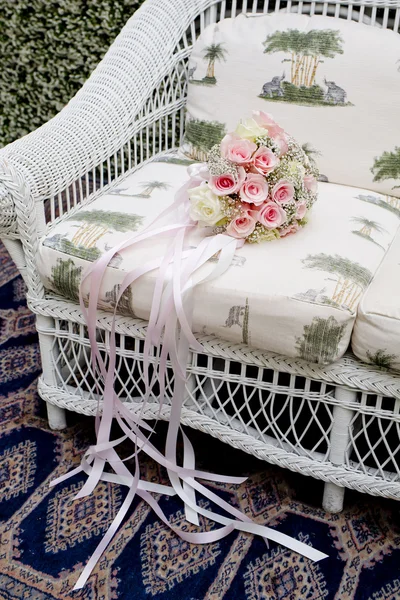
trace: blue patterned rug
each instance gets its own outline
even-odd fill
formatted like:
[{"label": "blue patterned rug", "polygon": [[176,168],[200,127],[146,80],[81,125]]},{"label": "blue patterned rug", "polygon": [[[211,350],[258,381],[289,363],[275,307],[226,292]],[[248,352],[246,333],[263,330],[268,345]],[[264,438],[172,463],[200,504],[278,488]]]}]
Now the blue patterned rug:
[{"label": "blue patterned rug", "polygon": [[[191,545],[180,540],[158,520],[145,503],[136,501],[84,590],[71,592],[79,573],[100,540],[124,499],[125,490],[116,485],[101,483],[91,496],[80,501],[71,501],[84,480],[79,475],[50,490],[49,481],[78,463],[82,453],[93,440],[93,419],[70,414],[70,427],[64,432],[49,431],[44,409],[36,393],[36,381],[40,368],[37,339],[34,329],[34,321],[25,304],[23,283],[2,246],[0,246],[0,600],[48,600],[59,599],[110,600],[115,599],[206,600],[395,600],[400,598],[400,520],[398,503],[347,492],[344,513],[330,516],[321,509],[322,484],[256,460],[197,432],[189,432],[203,468],[233,474],[249,474],[249,479],[241,486],[216,485],[211,486],[257,521],[277,528],[328,553],[330,558],[315,564],[272,543],[268,549],[263,541],[243,533],[235,533],[222,541],[204,546]],[[181,503],[174,498],[160,498],[161,506],[175,525],[195,530],[185,523]],[[142,465],[144,477],[157,482],[166,482],[164,471],[149,460]],[[161,423],[158,427],[161,445],[166,427]]]}]

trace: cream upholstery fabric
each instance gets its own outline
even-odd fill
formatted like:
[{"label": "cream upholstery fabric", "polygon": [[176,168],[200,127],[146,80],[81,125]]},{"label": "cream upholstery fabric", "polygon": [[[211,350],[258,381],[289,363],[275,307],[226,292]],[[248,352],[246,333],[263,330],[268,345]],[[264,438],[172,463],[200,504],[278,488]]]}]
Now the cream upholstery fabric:
[{"label": "cream upholstery fabric", "polygon": [[[348,346],[360,298],[381,261],[397,229],[398,219],[384,196],[372,202],[366,191],[323,182],[320,186],[320,196],[312,211],[309,224],[300,232],[277,241],[258,245],[246,245],[238,251],[233,264],[225,274],[216,280],[198,287],[195,292],[194,331],[207,334],[214,334],[221,338],[290,356],[299,356],[311,362],[330,363],[343,354]],[[119,241],[130,230],[139,229],[172,202],[175,191],[187,180],[186,167],[173,158],[173,162],[153,162],[130,176],[113,191],[105,194],[54,227],[42,241],[38,255],[38,267],[46,287],[67,298],[76,299],[81,272],[87,264]],[[146,260],[164,253],[167,241],[145,242],[116,256],[107,271],[101,290],[101,307],[107,310],[113,310],[117,289],[127,271]],[[156,272],[152,272],[135,283],[122,299],[119,311],[147,320]],[[195,246],[200,237],[196,232],[189,244]]]},{"label": "cream upholstery fabric", "polygon": [[183,149],[190,156],[203,161],[207,149],[219,140],[224,133],[233,130],[240,119],[250,116],[252,110],[263,110],[272,114],[276,121],[317,157],[321,172],[331,182],[355,186],[399,196],[400,170],[400,109],[400,37],[397,33],[342,19],[282,13],[260,16],[239,16],[208,27],[195,44],[189,64],[188,113]]},{"label": "cream upholstery fabric", "polygon": [[359,306],[352,339],[352,347],[354,352],[361,360],[380,366],[400,371],[400,229],[380,266],[370,286],[364,295]]}]

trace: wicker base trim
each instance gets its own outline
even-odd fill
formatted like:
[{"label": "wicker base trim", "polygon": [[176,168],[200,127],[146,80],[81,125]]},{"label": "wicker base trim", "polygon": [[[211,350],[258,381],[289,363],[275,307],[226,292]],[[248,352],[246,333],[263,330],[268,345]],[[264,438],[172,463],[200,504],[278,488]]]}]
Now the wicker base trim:
[{"label": "wicker base trim", "polygon": [[[324,366],[308,363],[300,359],[286,357],[266,351],[258,350],[224,341],[216,337],[196,335],[206,354],[247,364],[267,368],[337,385],[356,390],[400,399],[400,374],[386,372],[367,364],[361,363],[353,354],[349,353],[331,365]],[[78,306],[61,299],[49,297],[41,300],[30,298],[29,306],[34,313],[49,317],[68,320],[81,324],[85,324],[84,318]],[[140,339],[144,339],[148,322],[119,316],[116,325],[116,332],[121,334]],[[112,314],[99,310],[97,322],[98,327],[107,331],[111,330]],[[41,331],[41,333],[53,333],[53,331]]]},{"label": "wicker base trim", "polygon": [[[229,444],[233,447],[244,451],[270,463],[327,482],[368,494],[400,500],[400,482],[383,480],[371,474],[361,473],[344,465],[335,465],[329,462],[322,463],[311,458],[288,452],[271,444],[267,444],[237,431],[210,418],[184,407],[182,411],[181,423],[209,434],[223,442]],[[79,398],[75,395],[50,385],[40,378],[38,387],[39,393],[43,400],[65,409],[92,416],[96,414],[98,404],[96,400]],[[148,403],[142,416],[146,419],[155,419],[158,413],[161,419],[168,420],[170,412],[170,406],[164,405],[159,414],[159,405],[155,403]],[[142,410],[141,402],[128,402],[128,408],[134,415]]]}]

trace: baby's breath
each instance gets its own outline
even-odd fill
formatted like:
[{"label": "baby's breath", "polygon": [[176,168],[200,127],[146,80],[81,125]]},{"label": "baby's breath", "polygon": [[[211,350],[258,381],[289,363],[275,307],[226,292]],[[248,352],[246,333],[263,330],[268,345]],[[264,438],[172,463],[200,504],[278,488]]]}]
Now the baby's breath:
[{"label": "baby's breath", "polygon": [[240,215],[242,211],[241,207],[242,205],[238,195],[235,193],[234,197],[226,196],[220,198],[220,203],[223,214],[231,220],[236,219]]},{"label": "baby's breath", "polygon": [[221,156],[220,149],[220,145],[218,144],[212,147],[209,154],[208,161],[208,168],[211,175],[216,176],[226,174],[231,174],[236,180],[237,176],[237,168],[233,163],[226,159]]},{"label": "baby's breath", "polygon": [[272,241],[279,238],[279,233],[277,229],[273,229],[273,230],[265,228],[261,223],[257,223],[255,228],[253,232],[246,238],[249,243],[259,243],[263,241]]},{"label": "baby's breath", "polygon": [[270,185],[275,185],[279,181],[283,179],[289,181],[297,188],[301,189],[303,186],[303,180],[306,173],[304,166],[298,161],[287,158],[286,154],[281,160],[279,164],[275,170],[270,173],[269,180]]},{"label": "baby's breath", "polygon": [[317,199],[317,194],[313,194],[309,192],[308,195],[308,197],[306,203],[307,209],[310,209],[313,205]]},{"label": "baby's breath", "polygon": [[285,211],[287,216],[287,220],[290,221],[295,214],[297,209],[297,202],[293,201],[292,202],[285,204],[283,207]]},{"label": "baby's breath", "polygon": [[303,185],[300,187],[298,187],[296,194],[296,198],[297,202],[306,202],[306,204],[309,202],[310,194]]},{"label": "baby's breath", "polygon": [[308,166],[309,160],[307,156],[302,148],[294,138],[288,136],[287,142],[288,150],[284,157],[288,160],[297,161]]},{"label": "baby's breath", "polygon": [[225,224],[223,225],[214,227],[213,232],[214,235],[221,234],[225,233],[226,229],[226,225]]},{"label": "baby's breath", "polygon": [[308,168],[307,169],[307,174],[313,175],[317,180],[319,176],[319,170],[315,162],[311,162],[310,160],[310,164]]},{"label": "baby's breath", "polygon": [[260,136],[255,139],[255,143],[256,143],[258,147],[265,147],[269,148],[272,152],[278,156],[279,156],[280,152],[280,148],[278,143],[274,140],[268,136]]}]

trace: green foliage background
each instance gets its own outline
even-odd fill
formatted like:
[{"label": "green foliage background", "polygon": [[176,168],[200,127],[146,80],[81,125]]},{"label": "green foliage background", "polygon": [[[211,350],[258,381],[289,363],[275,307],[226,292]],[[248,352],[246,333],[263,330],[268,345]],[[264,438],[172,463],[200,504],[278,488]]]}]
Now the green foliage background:
[{"label": "green foliage background", "polygon": [[103,56],[128,19],[144,0],[0,0],[0,148],[35,129],[59,112],[79,89]]}]

